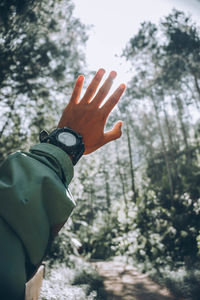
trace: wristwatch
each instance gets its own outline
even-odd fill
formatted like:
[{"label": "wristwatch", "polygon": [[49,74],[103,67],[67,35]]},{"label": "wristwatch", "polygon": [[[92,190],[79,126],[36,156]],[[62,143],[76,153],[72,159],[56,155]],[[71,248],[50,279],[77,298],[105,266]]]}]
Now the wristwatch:
[{"label": "wristwatch", "polygon": [[71,158],[73,165],[75,165],[84,153],[85,149],[82,137],[81,135],[70,128],[66,127],[62,128],[58,128],[54,130],[49,134],[47,131],[43,130],[40,132],[40,136],[39,136],[41,144],[42,143],[49,143],[54,145],[60,148],[66,152]]}]

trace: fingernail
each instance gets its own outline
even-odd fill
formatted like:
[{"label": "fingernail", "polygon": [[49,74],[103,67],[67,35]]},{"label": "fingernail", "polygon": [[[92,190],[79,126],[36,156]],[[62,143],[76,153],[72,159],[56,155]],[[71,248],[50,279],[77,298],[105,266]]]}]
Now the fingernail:
[{"label": "fingernail", "polygon": [[98,70],[98,72],[101,76],[102,75],[106,72],[105,69],[101,68]]},{"label": "fingernail", "polygon": [[126,90],[126,85],[124,84],[120,84],[119,88],[124,90],[125,88]]},{"label": "fingernail", "polygon": [[111,70],[110,75],[113,79],[117,76],[117,73],[114,71],[112,71]]},{"label": "fingernail", "polygon": [[79,75],[77,79],[79,81],[80,81],[84,80],[84,76],[83,75]]}]

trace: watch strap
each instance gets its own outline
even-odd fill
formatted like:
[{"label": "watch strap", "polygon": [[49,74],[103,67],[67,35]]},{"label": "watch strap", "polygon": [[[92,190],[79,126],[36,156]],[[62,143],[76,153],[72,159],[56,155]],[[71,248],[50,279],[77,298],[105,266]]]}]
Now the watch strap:
[{"label": "watch strap", "polygon": [[[60,148],[67,153],[70,157],[72,161],[73,165],[75,165],[84,153],[85,149],[82,137],[81,135],[70,128],[66,127],[62,128],[59,128],[54,130],[49,134],[46,130],[42,130],[39,135],[40,142],[43,143],[49,143],[54,145]],[[78,145],[70,147],[67,146],[56,140],[56,136],[58,132],[69,132],[76,136],[77,140],[79,141]]]}]

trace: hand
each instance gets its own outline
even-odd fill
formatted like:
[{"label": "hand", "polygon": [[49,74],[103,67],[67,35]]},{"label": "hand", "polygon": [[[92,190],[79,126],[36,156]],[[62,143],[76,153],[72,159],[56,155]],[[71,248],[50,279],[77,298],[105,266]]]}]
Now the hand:
[{"label": "hand", "polygon": [[96,150],[105,144],[120,137],[121,135],[121,131],[122,121],[118,121],[114,126],[112,130],[104,133],[104,128],[108,117],[110,113],[115,106],[117,104],[125,89],[125,84],[121,84],[102,106],[101,105],[103,101],[107,95],[112,85],[113,81],[117,74],[113,71],[111,72],[100,89],[98,91],[96,95],[95,94],[102,78],[105,72],[105,69],[99,69],[92,81],[88,87],[83,97],[79,100],[85,76],[81,75],[77,78],[72,95],[69,102],[64,111],[58,124],[58,128],[68,127],[74,130],[82,135],[85,148],[84,154],[88,154]]}]

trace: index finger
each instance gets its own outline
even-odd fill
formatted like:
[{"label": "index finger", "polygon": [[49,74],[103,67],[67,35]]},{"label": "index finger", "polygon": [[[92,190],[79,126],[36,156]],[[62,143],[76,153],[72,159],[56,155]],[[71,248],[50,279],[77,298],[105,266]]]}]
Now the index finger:
[{"label": "index finger", "polygon": [[83,88],[84,77],[83,75],[79,75],[77,79],[73,90],[72,95],[70,99],[70,103],[75,103],[77,104],[81,94],[82,86]]},{"label": "index finger", "polygon": [[116,105],[119,101],[126,88],[126,85],[125,84],[121,84],[109,98],[106,102],[101,108],[101,110],[103,110],[106,116],[108,116],[112,110]]}]

